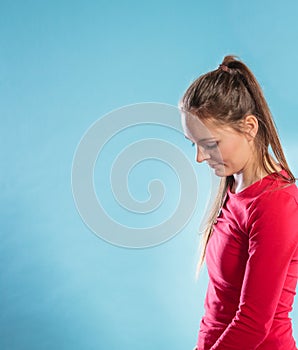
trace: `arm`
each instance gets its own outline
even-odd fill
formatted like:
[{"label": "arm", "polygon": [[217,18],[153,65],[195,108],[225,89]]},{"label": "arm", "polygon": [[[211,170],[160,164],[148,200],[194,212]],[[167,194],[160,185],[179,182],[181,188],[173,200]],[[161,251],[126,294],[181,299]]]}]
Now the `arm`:
[{"label": "arm", "polygon": [[238,310],[232,321],[210,350],[253,350],[265,339],[269,332],[284,284],[290,262],[297,248],[298,243],[298,206],[294,197],[282,191],[276,191],[262,194],[253,204],[247,227],[249,238],[249,256],[246,267]]}]

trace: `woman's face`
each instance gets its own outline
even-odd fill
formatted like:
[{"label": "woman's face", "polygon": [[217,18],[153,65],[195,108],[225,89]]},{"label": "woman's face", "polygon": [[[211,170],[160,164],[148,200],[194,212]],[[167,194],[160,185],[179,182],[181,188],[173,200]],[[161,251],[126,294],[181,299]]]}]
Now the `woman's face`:
[{"label": "woman's face", "polygon": [[196,145],[197,151],[196,161],[200,163],[206,161],[211,168],[213,168],[217,176],[229,176],[235,174],[239,174],[250,168],[254,162],[253,139],[246,134],[238,132],[234,129],[228,126],[217,126],[212,120],[200,121],[198,117],[187,113],[182,115],[182,124],[185,135],[185,137],[189,139]]}]

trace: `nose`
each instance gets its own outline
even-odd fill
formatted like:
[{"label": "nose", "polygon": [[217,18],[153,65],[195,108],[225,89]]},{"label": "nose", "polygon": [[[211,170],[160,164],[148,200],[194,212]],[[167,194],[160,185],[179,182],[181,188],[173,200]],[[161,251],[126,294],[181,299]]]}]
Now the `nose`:
[{"label": "nose", "polygon": [[198,163],[202,163],[205,160],[210,159],[210,156],[207,151],[202,148],[203,147],[198,146],[197,149],[197,155],[196,160]]}]

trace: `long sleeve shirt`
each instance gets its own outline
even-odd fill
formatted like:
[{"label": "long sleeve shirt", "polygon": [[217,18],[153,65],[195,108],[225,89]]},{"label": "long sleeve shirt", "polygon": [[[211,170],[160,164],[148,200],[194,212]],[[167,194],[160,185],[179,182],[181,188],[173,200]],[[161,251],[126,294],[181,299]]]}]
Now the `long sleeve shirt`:
[{"label": "long sleeve shirt", "polygon": [[[205,302],[205,313],[201,321],[197,345],[197,350],[293,350],[297,349],[292,333],[292,324],[289,315],[293,305],[298,274],[298,190],[295,184],[286,185],[276,174],[270,174],[238,193],[232,193],[230,189],[227,190],[226,199],[207,245],[206,256],[206,261],[209,277],[209,282]],[[282,170],[282,174],[287,176],[286,170]]]}]

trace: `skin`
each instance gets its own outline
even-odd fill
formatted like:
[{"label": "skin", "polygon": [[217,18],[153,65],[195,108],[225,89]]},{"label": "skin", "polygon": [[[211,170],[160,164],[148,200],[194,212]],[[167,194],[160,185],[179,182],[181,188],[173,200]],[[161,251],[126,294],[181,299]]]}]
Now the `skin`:
[{"label": "skin", "polygon": [[[242,132],[237,131],[228,125],[224,126],[216,124],[212,119],[202,121],[196,116],[188,113],[182,115],[182,126],[186,137],[196,146],[197,152],[196,161],[199,163],[206,161],[214,171],[216,175],[221,177],[233,175],[235,182],[232,191],[238,193],[253,183],[268,175],[261,167],[257,160],[257,149],[255,145],[255,139],[258,129],[258,119],[253,115],[249,115],[243,118],[242,123]],[[272,169],[272,172],[282,170],[276,163],[275,169]]]}]

